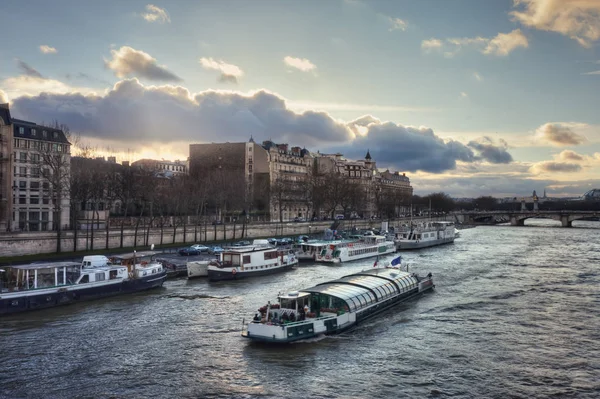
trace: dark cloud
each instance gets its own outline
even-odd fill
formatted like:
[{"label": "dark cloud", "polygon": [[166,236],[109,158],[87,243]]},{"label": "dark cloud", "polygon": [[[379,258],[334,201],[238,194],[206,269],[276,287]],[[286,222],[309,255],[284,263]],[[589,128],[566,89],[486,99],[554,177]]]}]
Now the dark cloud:
[{"label": "dark cloud", "polygon": [[185,88],[176,86],[145,86],[135,79],[119,81],[105,96],[74,94],[43,94],[33,97],[20,97],[13,102],[11,111],[20,117],[31,121],[57,120],[70,126],[71,130],[86,136],[139,143],[144,140],[166,142],[179,140],[197,142],[247,141],[252,134],[258,140],[271,139],[314,148],[324,143],[347,143],[352,137],[349,129],[323,112],[308,111],[300,114],[288,109],[283,98],[266,91],[261,91],[248,95],[227,91],[205,91],[192,96]]},{"label": "dark cloud", "polygon": [[429,128],[423,128],[407,127],[389,122],[383,123],[371,116],[364,116],[348,124],[352,131],[357,134],[355,139],[348,145],[341,145],[330,149],[342,152],[349,158],[363,158],[368,149],[373,157],[377,162],[379,166],[394,167],[400,170],[413,172],[419,170],[434,173],[438,173],[456,168],[456,161],[473,162],[475,157],[473,151],[460,142],[452,141],[446,142],[439,137]]},{"label": "dark cloud", "polygon": [[534,164],[531,169],[534,172],[543,172],[566,173],[571,173],[580,171],[582,168],[582,166],[578,164],[565,162],[545,161]]},{"label": "dark cloud", "polygon": [[113,71],[117,77],[121,78],[128,77],[141,77],[149,80],[164,81],[171,81],[175,82],[183,80],[165,67],[157,64],[157,60],[146,53],[142,51],[134,49],[128,46],[124,46],[117,50],[111,50],[112,60],[105,60],[105,66]]},{"label": "dark cloud", "polygon": [[43,78],[42,74],[38,71],[25,62],[21,60],[17,59],[17,65],[24,75],[37,78]]},{"label": "dark cloud", "polygon": [[573,131],[571,126],[567,124],[555,123],[547,123],[537,128],[537,135],[549,143],[556,145],[578,145],[586,142],[585,137]]},{"label": "dark cloud", "polygon": [[478,158],[482,159],[491,163],[500,164],[505,164],[513,161],[512,155],[507,150],[509,145],[503,140],[499,140],[500,144],[499,145],[495,145],[493,140],[489,137],[484,137],[470,142],[466,145],[479,153]]}]

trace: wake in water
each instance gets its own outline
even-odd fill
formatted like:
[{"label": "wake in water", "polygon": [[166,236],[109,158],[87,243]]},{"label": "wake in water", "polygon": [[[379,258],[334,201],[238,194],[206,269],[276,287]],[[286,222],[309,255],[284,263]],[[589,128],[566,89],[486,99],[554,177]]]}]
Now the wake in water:
[{"label": "wake in water", "polygon": [[221,297],[208,295],[204,294],[195,294],[191,295],[179,294],[169,294],[171,295],[166,295],[167,298],[178,298],[190,300],[197,299],[225,299],[229,298],[229,296],[225,296]]}]

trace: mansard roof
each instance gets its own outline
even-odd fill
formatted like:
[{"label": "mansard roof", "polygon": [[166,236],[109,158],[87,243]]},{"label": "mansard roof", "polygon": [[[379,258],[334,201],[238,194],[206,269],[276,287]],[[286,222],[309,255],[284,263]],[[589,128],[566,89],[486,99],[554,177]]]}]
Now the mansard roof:
[{"label": "mansard roof", "polygon": [[[70,144],[62,130],[38,125],[35,123],[12,118],[14,138],[23,138],[27,139]],[[43,131],[47,131],[47,137],[43,136]],[[34,135],[32,131],[36,131]],[[22,128],[23,133],[20,132]]]}]

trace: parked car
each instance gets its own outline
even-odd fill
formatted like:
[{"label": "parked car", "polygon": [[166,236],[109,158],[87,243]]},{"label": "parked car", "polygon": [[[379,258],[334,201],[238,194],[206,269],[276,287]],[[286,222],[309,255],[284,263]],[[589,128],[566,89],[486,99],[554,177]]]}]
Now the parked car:
[{"label": "parked car", "polygon": [[191,248],[198,250],[200,252],[208,252],[209,247],[205,245],[199,244],[195,244],[190,247]]},{"label": "parked car", "polygon": [[305,219],[302,217],[295,217],[294,220],[294,222],[305,222]]},{"label": "parked car", "polygon": [[223,223],[223,221],[221,220],[214,220],[212,223],[212,225],[222,225]]},{"label": "parked car", "polygon": [[185,247],[187,248],[182,248],[178,250],[179,255],[184,256],[200,255],[200,251],[192,247]]},{"label": "parked car", "polygon": [[224,250],[222,247],[218,246],[213,246],[208,248],[208,253],[212,255],[216,255],[221,253],[225,251]]},{"label": "parked car", "polygon": [[273,245],[277,245],[277,239],[275,238],[270,238],[266,240],[270,243],[269,244]]}]

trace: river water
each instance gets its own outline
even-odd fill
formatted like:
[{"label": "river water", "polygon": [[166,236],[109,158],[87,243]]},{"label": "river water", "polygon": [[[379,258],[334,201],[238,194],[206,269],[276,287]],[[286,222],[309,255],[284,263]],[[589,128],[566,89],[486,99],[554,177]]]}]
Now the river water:
[{"label": "river water", "polygon": [[373,266],[373,259],[333,266],[308,264],[286,273],[233,282],[210,283],[206,281],[169,280],[161,290],[8,317],[0,319],[0,398],[357,398],[426,397],[495,398],[600,397],[600,222],[575,222],[576,228],[560,228],[550,222],[533,220],[524,227],[496,226],[463,230],[454,244],[401,254],[413,272],[433,273],[437,290],[398,306],[344,334],[275,348],[251,343],[240,337],[242,318],[250,319],[256,310],[281,292],[304,288]]}]

